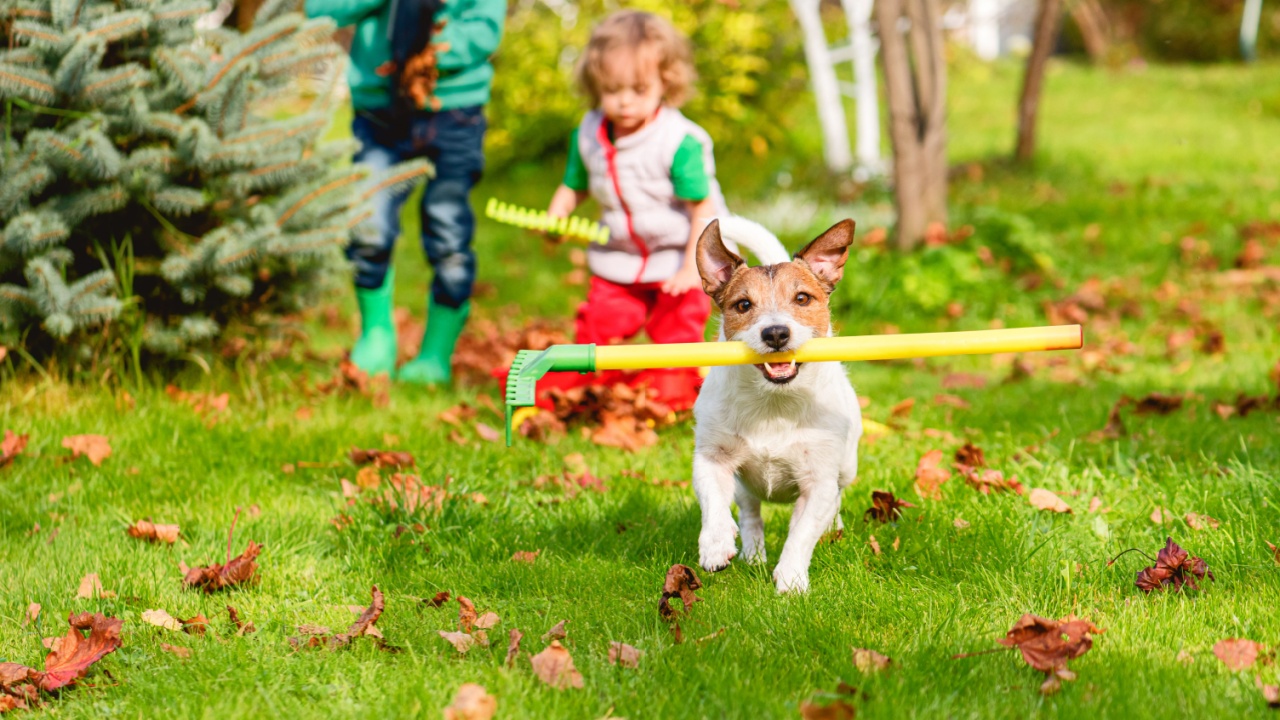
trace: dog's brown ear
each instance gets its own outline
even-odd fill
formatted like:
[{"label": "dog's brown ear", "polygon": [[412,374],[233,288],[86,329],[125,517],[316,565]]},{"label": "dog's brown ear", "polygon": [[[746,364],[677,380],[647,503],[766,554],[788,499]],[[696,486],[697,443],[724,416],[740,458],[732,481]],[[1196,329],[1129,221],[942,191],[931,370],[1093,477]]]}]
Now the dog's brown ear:
[{"label": "dog's brown ear", "polygon": [[812,241],[795,255],[796,260],[803,260],[829,293],[843,276],[843,271],[848,255],[848,249],[854,238],[855,222],[849,218],[837,223]]},{"label": "dog's brown ear", "polygon": [[722,239],[718,220],[713,219],[704,230],[699,238],[696,253],[696,259],[704,290],[711,298],[716,299],[735,272],[744,265],[744,260],[726,248]]}]

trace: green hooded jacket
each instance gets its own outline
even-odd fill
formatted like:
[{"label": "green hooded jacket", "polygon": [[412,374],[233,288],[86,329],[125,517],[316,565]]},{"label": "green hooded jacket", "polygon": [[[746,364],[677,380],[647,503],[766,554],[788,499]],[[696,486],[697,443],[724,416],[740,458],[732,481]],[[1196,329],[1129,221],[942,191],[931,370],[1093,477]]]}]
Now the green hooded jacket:
[{"label": "green hooded jacket", "polygon": [[[494,70],[489,58],[497,49],[502,35],[507,7],[506,0],[447,0],[436,19],[446,21],[445,27],[431,40],[435,44],[448,44],[448,49],[437,57],[439,78],[435,93],[443,110],[487,104]],[[390,105],[390,78],[379,75],[376,70],[390,59],[388,32],[389,17],[393,0],[305,0],[305,12],[310,17],[329,17],[340,26],[355,25],[355,32],[350,51],[351,63],[348,73],[353,105],[357,109],[380,109]]]}]

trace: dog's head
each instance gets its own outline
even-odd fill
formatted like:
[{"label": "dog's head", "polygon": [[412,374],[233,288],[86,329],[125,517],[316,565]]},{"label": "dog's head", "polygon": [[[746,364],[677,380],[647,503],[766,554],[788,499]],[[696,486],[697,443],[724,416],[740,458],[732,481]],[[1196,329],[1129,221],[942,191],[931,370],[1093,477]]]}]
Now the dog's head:
[{"label": "dog's head", "polygon": [[[699,238],[696,258],[704,289],[722,311],[724,339],[744,342],[754,351],[764,354],[794,351],[811,338],[830,335],[831,330],[829,296],[842,276],[856,224],[847,218],[821,234],[795,255],[794,261],[764,266],[748,267],[742,258],[727,249],[722,240],[718,221],[711,222]],[[800,364],[792,363],[765,363],[756,366],[765,380],[775,385],[785,385],[799,376]]]}]

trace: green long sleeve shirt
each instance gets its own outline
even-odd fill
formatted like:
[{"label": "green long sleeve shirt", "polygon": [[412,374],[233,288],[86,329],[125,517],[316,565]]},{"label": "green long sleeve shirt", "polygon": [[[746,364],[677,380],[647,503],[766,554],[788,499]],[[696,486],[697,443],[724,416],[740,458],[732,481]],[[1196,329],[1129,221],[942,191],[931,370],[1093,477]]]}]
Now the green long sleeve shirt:
[{"label": "green long sleeve shirt", "polygon": [[[436,58],[440,75],[435,93],[443,110],[487,104],[494,70],[489,58],[497,50],[503,31],[507,7],[506,0],[451,0],[444,4],[436,20],[445,20],[447,25],[431,40],[435,44],[448,44],[448,49]],[[355,25],[355,31],[350,51],[351,63],[348,73],[353,105],[357,109],[378,109],[387,107],[391,100],[391,78],[379,75],[376,70],[390,59],[388,28],[392,0],[305,0],[305,12],[310,17],[329,17],[339,26]]]}]

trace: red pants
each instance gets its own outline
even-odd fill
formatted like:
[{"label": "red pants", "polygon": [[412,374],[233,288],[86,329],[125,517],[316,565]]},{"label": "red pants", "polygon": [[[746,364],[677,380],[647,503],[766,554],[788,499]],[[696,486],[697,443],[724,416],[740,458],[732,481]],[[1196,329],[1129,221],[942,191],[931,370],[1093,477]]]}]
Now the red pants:
[{"label": "red pants", "polygon": [[[659,343],[702,342],[711,304],[705,294],[695,289],[679,296],[661,293],[659,283],[620,285],[592,276],[587,300],[579,306],[576,319],[575,343],[614,344],[633,337],[644,329],[652,342]],[[677,411],[689,410],[696,400],[702,380],[696,368],[652,369],[639,372],[608,371],[587,375],[563,372],[548,373],[539,383],[538,406],[552,410],[552,402],[542,393],[551,388],[566,389],[591,384],[611,385],[621,381],[634,387],[647,386],[658,401]],[[507,372],[503,369],[494,374],[505,385]]]}]

